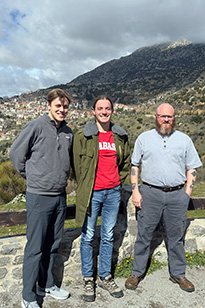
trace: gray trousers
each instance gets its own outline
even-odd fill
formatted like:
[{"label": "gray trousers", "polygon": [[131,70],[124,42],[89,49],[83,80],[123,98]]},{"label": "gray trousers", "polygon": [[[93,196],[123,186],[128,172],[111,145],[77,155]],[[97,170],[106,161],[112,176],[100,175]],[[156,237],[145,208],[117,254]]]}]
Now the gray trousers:
[{"label": "gray trousers", "polygon": [[142,209],[138,211],[137,217],[138,223],[138,233],[134,248],[134,257],[132,274],[139,276],[145,274],[147,264],[150,254],[150,246],[153,234],[161,219],[163,220],[167,238],[167,246],[169,269],[170,275],[179,278],[185,276],[186,260],[184,246],[184,238],[186,226],[187,211],[190,198],[182,187],[182,189],[170,192],[164,192],[158,189],[142,184],[140,187],[140,192],[143,198],[142,205]]},{"label": "gray trousers", "polygon": [[36,283],[42,287],[50,287],[55,284],[52,270],[55,258],[61,241],[66,211],[66,194],[64,193],[56,196],[40,195],[34,194],[27,192],[26,195],[27,223],[27,242],[24,253],[23,270],[23,291],[22,295],[25,300],[31,302],[36,300]]}]

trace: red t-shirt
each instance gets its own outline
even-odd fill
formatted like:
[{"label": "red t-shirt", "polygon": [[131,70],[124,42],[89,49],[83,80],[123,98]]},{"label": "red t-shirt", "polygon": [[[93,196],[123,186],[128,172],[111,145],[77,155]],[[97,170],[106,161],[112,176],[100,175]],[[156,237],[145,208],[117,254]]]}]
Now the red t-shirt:
[{"label": "red t-shirt", "polygon": [[112,131],[109,131],[105,133],[99,131],[99,155],[96,173],[95,181],[94,186],[94,190],[108,189],[111,188],[118,186],[120,183],[120,178],[118,170],[117,161],[117,156],[116,149],[113,137]]}]

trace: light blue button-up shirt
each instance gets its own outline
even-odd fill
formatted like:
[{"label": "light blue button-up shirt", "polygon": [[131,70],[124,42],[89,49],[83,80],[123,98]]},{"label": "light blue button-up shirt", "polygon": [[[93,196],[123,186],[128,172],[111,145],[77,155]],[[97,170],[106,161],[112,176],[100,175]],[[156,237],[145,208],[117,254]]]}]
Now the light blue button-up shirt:
[{"label": "light blue button-up shirt", "polygon": [[139,167],[141,166],[141,177],[142,181],[158,186],[176,186],[186,182],[186,171],[192,169],[200,167],[202,164],[194,145],[190,137],[183,133],[175,130],[168,136],[163,136],[155,129],[144,132],[136,139],[134,149],[131,160],[132,165]]}]

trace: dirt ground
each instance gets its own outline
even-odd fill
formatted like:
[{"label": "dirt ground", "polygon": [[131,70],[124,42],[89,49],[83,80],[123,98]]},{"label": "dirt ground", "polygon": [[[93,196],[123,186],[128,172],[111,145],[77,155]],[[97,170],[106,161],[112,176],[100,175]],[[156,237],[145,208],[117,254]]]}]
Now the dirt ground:
[{"label": "dirt ground", "polygon": [[[173,308],[178,307],[187,308],[191,307],[198,308],[205,308],[205,267],[195,268],[187,268],[186,277],[194,283],[195,287],[195,292],[188,293],[180,289],[179,284],[175,284],[170,281],[167,267],[163,267],[162,269],[157,271],[150,275],[146,276],[144,280],[142,280],[135,291],[127,290],[124,285],[126,279],[122,278],[117,278],[115,281],[123,290],[125,296],[119,299],[113,297],[106,291],[101,288],[97,287],[96,292],[96,298],[95,302],[84,302],[82,296],[83,284],[79,283],[73,283],[68,286],[62,286],[70,292],[70,297],[66,300],[58,301],[50,297],[39,298],[40,307],[45,308],[78,308],[82,307],[85,308],[89,307],[91,308],[95,307],[104,308],[125,308],[129,307],[148,308]],[[21,308],[21,286],[11,292],[0,293],[0,308]]]}]

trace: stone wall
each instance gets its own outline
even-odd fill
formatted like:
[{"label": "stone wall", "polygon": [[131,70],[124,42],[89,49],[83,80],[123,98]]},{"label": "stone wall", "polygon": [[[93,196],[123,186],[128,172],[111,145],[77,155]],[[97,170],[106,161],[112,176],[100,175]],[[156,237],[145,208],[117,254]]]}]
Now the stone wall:
[{"label": "stone wall", "polygon": [[[8,292],[10,288],[14,289],[16,285],[22,284],[22,274],[23,252],[26,241],[26,235],[20,236],[0,238],[0,292],[7,290]],[[61,283],[63,278],[64,282],[75,280],[80,281],[82,278],[81,274],[80,251],[80,238],[81,228],[76,228],[74,229],[66,229],[63,236],[62,242],[60,246],[54,269],[57,284]],[[113,257],[113,265],[129,255],[132,256],[137,232],[137,223],[135,209],[128,200],[129,198],[129,191],[123,195],[124,202],[120,212],[115,230],[115,235]],[[187,220],[187,231],[185,237],[185,248],[186,252],[193,252],[197,250],[205,251],[205,219],[195,219],[191,220]],[[161,225],[154,235],[151,248],[158,260],[163,261],[167,260],[166,248],[164,238],[165,234]],[[100,232],[100,228],[98,225],[95,238],[93,245],[94,247],[94,263],[96,267],[99,246]]]}]

